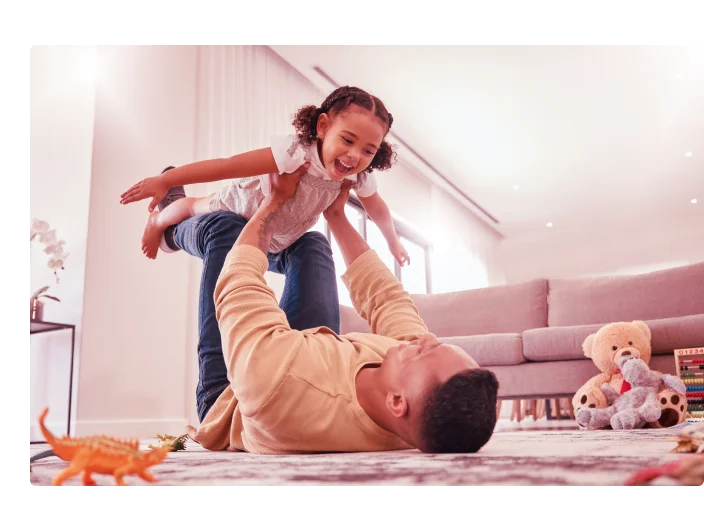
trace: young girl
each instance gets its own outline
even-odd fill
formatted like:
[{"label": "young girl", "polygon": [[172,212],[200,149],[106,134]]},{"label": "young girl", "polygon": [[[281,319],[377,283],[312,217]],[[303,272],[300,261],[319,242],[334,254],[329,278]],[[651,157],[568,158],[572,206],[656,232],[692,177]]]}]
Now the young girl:
[{"label": "young girl", "polygon": [[[226,158],[197,162],[164,171],[161,175],[145,179],[134,185],[121,196],[121,203],[126,204],[151,197],[150,214],[142,240],[142,249],[147,258],[155,258],[159,248],[168,252],[173,251],[164,240],[165,229],[190,217],[221,210],[230,210],[250,220],[269,191],[262,175],[273,173],[292,173],[306,162],[310,163],[307,173],[301,178],[295,195],[284,205],[282,226],[272,239],[270,251],[276,253],[284,250],[316,224],[320,216],[340,193],[344,179],[352,180],[354,190],[369,216],[378,226],[388,243],[390,251],[401,266],[410,262],[409,256],[397,236],[389,209],[377,191],[377,181],[371,170],[388,170],[394,161],[393,149],[385,140],[394,119],[379,99],[358,88],[345,86],[332,91],[320,107],[306,106],[298,111],[293,122],[297,134],[272,137],[271,146]],[[233,180],[212,196],[186,199],[182,185],[225,180]],[[157,203],[161,211],[153,211]]]}]

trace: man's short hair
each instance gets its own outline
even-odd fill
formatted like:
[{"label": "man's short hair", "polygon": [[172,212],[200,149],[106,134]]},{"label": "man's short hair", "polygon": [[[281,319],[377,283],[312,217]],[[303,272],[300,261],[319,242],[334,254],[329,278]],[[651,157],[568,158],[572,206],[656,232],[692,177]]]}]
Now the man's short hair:
[{"label": "man's short hair", "polygon": [[496,422],[496,415],[498,382],[494,373],[485,369],[471,369],[456,374],[442,385],[434,388],[428,397],[420,418],[421,451],[429,453],[475,453],[491,438]]}]

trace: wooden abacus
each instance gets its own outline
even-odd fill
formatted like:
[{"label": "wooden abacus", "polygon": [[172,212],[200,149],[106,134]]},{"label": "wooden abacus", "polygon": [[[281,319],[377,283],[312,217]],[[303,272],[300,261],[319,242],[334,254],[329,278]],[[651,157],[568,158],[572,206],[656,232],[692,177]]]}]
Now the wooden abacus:
[{"label": "wooden abacus", "polygon": [[688,422],[704,422],[704,348],[693,348],[691,349],[681,349],[675,350],[676,368],[677,375],[686,386],[687,407],[688,407],[686,418]]}]

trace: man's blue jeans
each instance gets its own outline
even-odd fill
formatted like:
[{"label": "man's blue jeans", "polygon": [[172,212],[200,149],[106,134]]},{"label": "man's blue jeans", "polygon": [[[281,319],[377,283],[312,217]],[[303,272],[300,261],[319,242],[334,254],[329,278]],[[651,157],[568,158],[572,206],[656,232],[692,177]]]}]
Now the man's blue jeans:
[{"label": "man's blue jeans", "polygon": [[[197,391],[197,409],[201,422],[212,405],[229,383],[222,348],[221,336],[215,312],[214,293],[217,281],[227,256],[248,220],[239,215],[225,211],[192,217],[175,226],[173,233],[176,245],[188,253],[204,260],[199,297],[199,342],[198,346],[199,380]],[[282,252],[268,255],[270,271],[280,273],[286,276],[280,307],[286,314],[290,326],[297,330],[325,326],[339,334],[340,318],[336,276],[330,243],[320,232],[308,232]]]}]

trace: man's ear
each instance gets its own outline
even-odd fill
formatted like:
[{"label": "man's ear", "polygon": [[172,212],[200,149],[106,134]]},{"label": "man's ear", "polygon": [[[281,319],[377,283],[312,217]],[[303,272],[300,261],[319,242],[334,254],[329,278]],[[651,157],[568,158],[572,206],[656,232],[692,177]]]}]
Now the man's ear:
[{"label": "man's ear", "polygon": [[404,395],[401,393],[388,392],[386,398],[386,406],[389,411],[394,417],[398,418],[402,418],[407,414],[408,410],[408,403]]}]

